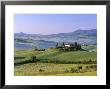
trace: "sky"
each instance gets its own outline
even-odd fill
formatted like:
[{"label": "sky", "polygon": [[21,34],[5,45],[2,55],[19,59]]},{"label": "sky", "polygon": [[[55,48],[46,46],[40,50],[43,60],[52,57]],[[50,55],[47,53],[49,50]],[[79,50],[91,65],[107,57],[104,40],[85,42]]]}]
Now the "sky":
[{"label": "sky", "polygon": [[14,17],[14,33],[19,33],[21,32],[31,34],[40,34],[44,35],[55,34],[61,33],[74,32],[74,31],[79,29],[82,30],[87,30],[96,29],[97,27],[97,15],[95,14],[15,14]]}]

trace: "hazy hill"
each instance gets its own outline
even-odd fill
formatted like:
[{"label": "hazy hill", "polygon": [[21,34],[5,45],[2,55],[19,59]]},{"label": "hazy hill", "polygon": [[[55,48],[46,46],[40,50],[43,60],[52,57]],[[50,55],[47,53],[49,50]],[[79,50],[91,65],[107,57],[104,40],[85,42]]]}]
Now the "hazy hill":
[{"label": "hazy hill", "polygon": [[16,46],[16,45],[20,44],[19,46],[19,48],[21,44],[31,45],[34,46],[32,45],[39,47],[39,48],[43,48],[47,47],[46,48],[50,47],[54,47],[57,41],[58,42],[75,42],[75,41],[82,44],[97,44],[97,30],[95,29],[91,29],[93,30],[77,30],[73,32],[65,33],[54,34],[48,35],[32,34],[27,34],[22,32],[20,33],[16,33],[14,34],[15,38],[14,37],[15,41],[14,39],[15,43],[15,48]]}]

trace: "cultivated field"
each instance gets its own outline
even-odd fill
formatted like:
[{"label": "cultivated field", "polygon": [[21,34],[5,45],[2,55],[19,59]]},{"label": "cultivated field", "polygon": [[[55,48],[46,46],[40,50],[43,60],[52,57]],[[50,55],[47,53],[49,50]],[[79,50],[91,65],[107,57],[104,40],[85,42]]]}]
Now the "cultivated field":
[{"label": "cultivated field", "polygon": [[[83,74],[83,76],[86,75],[84,76],[89,76],[90,73],[91,76],[96,75],[96,68],[95,66],[97,65],[91,64],[61,64],[47,63],[30,63],[28,64],[24,64],[19,66],[15,66],[15,75],[19,75],[24,76],[22,75],[29,76],[33,76],[40,75],[38,76],[43,75],[45,76],[52,75],[50,76],[55,75],[75,75],[75,76]],[[95,68],[92,68],[93,67]]]},{"label": "cultivated field", "polygon": [[83,49],[87,50],[85,51],[72,51],[64,52],[60,51],[57,49],[53,48],[49,48],[44,51],[37,51],[33,49],[34,50],[15,50],[15,54],[14,63],[15,64],[14,73],[15,76],[96,76],[97,74],[97,59],[96,61],[97,55],[96,46],[92,45],[88,45],[90,46],[83,46]]}]

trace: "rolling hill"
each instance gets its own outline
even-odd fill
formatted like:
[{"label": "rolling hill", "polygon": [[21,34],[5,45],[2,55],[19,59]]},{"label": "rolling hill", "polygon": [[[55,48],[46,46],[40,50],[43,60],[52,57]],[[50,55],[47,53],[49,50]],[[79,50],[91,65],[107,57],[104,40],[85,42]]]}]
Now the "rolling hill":
[{"label": "rolling hill", "polygon": [[63,33],[53,34],[49,35],[33,34],[27,34],[22,32],[20,33],[15,33],[14,36],[15,48],[18,48],[19,50],[20,46],[22,50],[23,48],[24,47],[29,48],[31,49],[32,47],[45,48],[55,47],[57,41],[58,42],[69,42],[74,43],[72,42],[77,42],[81,44],[97,44],[97,31],[96,29],[93,29],[89,30],[77,30],[73,32]]}]

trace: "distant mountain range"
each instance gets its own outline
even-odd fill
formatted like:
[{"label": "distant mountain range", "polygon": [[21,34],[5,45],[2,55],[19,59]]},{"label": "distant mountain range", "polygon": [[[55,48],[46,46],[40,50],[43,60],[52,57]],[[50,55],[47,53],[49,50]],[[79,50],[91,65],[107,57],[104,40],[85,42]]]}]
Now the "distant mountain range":
[{"label": "distant mountain range", "polygon": [[96,29],[92,29],[90,30],[77,30],[73,32],[65,33],[61,33],[48,35],[32,34],[27,34],[22,32],[20,33],[15,33],[14,36],[15,41],[14,39],[16,45],[15,46],[22,43],[23,44],[27,44],[31,45],[30,44],[35,46],[35,45],[40,48],[44,47],[42,48],[54,47],[57,41],[58,42],[69,42],[74,43],[72,42],[77,42],[81,44],[97,44],[97,31]]}]

